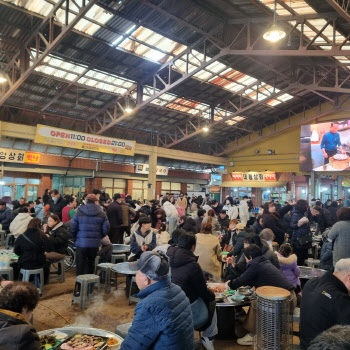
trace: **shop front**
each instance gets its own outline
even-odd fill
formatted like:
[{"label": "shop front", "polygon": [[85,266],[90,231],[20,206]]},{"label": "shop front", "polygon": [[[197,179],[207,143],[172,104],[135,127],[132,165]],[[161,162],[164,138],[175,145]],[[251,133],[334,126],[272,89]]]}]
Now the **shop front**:
[{"label": "shop front", "polygon": [[221,186],[222,190],[222,197],[230,196],[239,200],[243,199],[244,196],[251,197],[254,206],[259,206],[268,201],[275,200],[286,201],[292,198],[292,192],[288,185],[287,177],[282,173],[270,172],[234,172],[229,174],[223,175],[223,181]]}]

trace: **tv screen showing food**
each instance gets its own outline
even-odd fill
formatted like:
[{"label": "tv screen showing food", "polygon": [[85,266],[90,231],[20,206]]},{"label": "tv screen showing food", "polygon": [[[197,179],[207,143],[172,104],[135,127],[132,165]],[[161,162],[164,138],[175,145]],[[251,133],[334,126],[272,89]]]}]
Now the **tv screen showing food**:
[{"label": "tv screen showing food", "polygon": [[328,172],[337,171],[350,170],[350,120],[336,121],[317,124],[305,125],[301,126],[300,147],[300,171],[324,171]]}]

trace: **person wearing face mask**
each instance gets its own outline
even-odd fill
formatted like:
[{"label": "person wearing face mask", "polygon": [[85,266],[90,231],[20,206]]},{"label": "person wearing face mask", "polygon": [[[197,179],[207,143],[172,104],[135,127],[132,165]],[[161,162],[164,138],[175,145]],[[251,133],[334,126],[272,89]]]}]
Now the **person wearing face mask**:
[{"label": "person wearing face mask", "polygon": [[248,200],[248,196],[244,196],[243,198],[244,199],[240,201],[239,208],[239,214],[241,223],[245,224],[244,225],[248,222],[249,218],[249,207],[247,202]]},{"label": "person wearing face mask", "polygon": [[182,208],[184,213],[186,213],[187,207],[187,199],[181,191],[179,198],[178,196],[177,202],[176,202],[178,206]]},{"label": "person wearing face mask", "polygon": [[216,200],[214,198],[211,203],[211,206],[213,210],[214,210],[216,215],[218,216],[223,207],[223,205]]},{"label": "person wearing face mask", "polygon": [[282,245],[285,239],[286,231],[282,223],[282,219],[284,215],[288,213],[292,208],[291,204],[286,205],[277,213],[275,205],[273,202],[267,202],[264,204],[263,219],[264,228],[268,228],[271,229],[275,236],[275,241],[280,245]]},{"label": "person wearing face mask", "polygon": [[224,204],[223,209],[224,210],[226,210],[227,215],[229,218],[229,220],[233,220],[237,219],[238,215],[238,209],[236,205],[235,205],[232,197],[227,197]]},{"label": "person wearing face mask", "polygon": [[62,221],[62,211],[66,204],[64,199],[63,198],[60,194],[58,190],[54,189],[51,194],[52,201],[48,204],[50,204],[50,211],[51,213],[57,215]]}]

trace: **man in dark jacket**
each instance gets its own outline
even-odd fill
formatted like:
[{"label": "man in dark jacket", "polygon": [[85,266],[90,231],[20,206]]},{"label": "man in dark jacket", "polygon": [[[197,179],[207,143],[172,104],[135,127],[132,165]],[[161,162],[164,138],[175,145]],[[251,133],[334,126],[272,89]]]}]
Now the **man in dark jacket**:
[{"label": "man in dark jacket", "polygon": [[212,314],[209,309],[215,300],[215,294],[207,288],[206,281],[204,277],[203,272],[198,262],[198,258],[194,254],[196,246],[196,236],[187,232],[180,235],[178,239],[178,246],[170,246],[167,252],[170,262],[172,282],[180,286],[190,301],[192,309],[193,319],[194,325],[196,325],[201,315],[205,313],[206,310],[202,310],[199,305],[197,308],[195,303],[200,297],[204,302],[203,307],[207,307],[210,316],[202,323],[204,330],[201,341],[206,349],[210,349],[213,348],[213,337],[218,333],[217,326],[217,319],[214,305]]},{"label": "man in dark jacket", "polygon": [[313,217],[313,221],[317,223],[320,233],[322,233],[328,228],[332,227],[334,223],[329,211],[330,210],[324,209],[323,210],[320,206],[316,206],[310,210]]},{"label": "man in dark jacket", "polygon": [[113,197],[113,202],[107,206],[107,214],[111,229],[110,230],[109,236],[111,243],[118,244],[122,244],[123,242],[123,231],[122,233],[123,215],[121,205],[120,206],[121,200],[121,196],[119,193],[115,193]]},{"label": "man in dark jacket", "polygon": [[94,274],[95,260],[99,248],[101,244],[101,239],[106,236],[109,232],[110,225],[106,215],[101,209],[99,205],[95,204],[97,200],[95,194],[89,194],[85,199],[87,204],[79,207],[74,217],[71,221],[70,228],[70,233],[75,241],[77,264],[77,275],[86,274]]},{"label": "man in dark jacket", "polygon": [[211,206],[212,208],[215,212],[217,216],[218,216],[223,207],[223,205],[216,200],[214,198],[211,203]]},{"label": "man in dark jacket", "polygon": [[63,198],[60,194],[58,190],[57,191],[56,189],[52,191],[51,194],[52,201],[50,201],[50,212],[59,216],[59,217],[62,221],[62,211],[66,204],[65,200]]},{"label": "man in dark jacket", "polygon": [[126,236],[130,236],[130,229],[131,217],[135,217],[136,215],[136,211],[129,205],[131,204],[126,203],[125,199],[122,198],[120,205],[122,210],[122,224],[121,229],[123,238],[125,232]]},{"label": "man in dark jacket", "polygon": [[20,198],[18,201],[16,200],[12,202],[13,206],[13,210],[15,210],[19,208],[21,208],[25,206],[26,206],[25,199],[26,198]]},{"label": "man in dark jacket", "polygon": [[188,299],[180,287],[170,282],[168,258],[164,254],[149,251],[144,253],[138,261],[133,263],[129,263],[130,269],[137,271],[136,280],[137,285],[140,291],[137,295],[141,300],[137,305],[135,309],[135,313],[132,325],[124,341],[121,346],[121,350],[161,350],[165,349],[170,350],[194,350],[194,336],[191,307]]},{"label": "man in dark jacket", "polygon": [[205,217],[206,213],[207,212],[203,209],[198,209],[197,215],[194,219],[195,222],[197,227],[197,232],[200,232],[203,219]]},{"label": "man in dark jacket", "polygon": [[187,232],[191,232],[191,233],[195,234],[201,231],[197,231],[197,227],[196,223],[192,217],[186,217],[184,222],[181,228]]},{"label": "man in dark jacket", "polygon": [[[295,298],[294,287],[283,274],[283,272],[273,265],[266,257],[262,256],[262,251],[259,246],[253,244],[242,250],[247,263],[246,271],[239,277],[233,280],[229,281],[228,285],[232,289],[238,289],[239,287],[248,285],[257,288],[264,286],[271,286],[285,289],[293,293]],[[252,304],[247,315],[244,326],[249,332],[246,336],[237,340],[237,343],[241,345],[253,345],[253,335],[255,332],[255,320],[256,314],[255,309],[255,305]]]},{"label": "man in dark jacket", "polygon": [[230,221],[226,210],[221,210],[218,216],[218,223],[219,223],[221,227],[221,231],[223,230],[227,231],[229,226]]},{"label": "man in dark jacket", "polygon": [[11,209],[6,206],[6,202],[4,201],[0,201],[0,223],[2,226],[2,230],[4,230],[4,231],[9,229],[9,226],[12,220],[12,213]]},{"label": "man in dark jacket", "polygon": [[39,336],[34,328],[29,322],[32,316],[32,313],[40,299],[37,288],[32,284],[28,282],[15,282],[7,284],[1,291],[0,296],[0,349],[33,350],[40,350],[40,343]]},{"label": "man in dark jacket", "polygon": [[304,286],[301,300],[300,329],[300,344],[302,350],[306,350],[313,339],[318,335],[327,329],[335,325],[350,325],[350,259],[341,259],[336,263],[335,270],[333,274],[329,272],[319,278],[315,278],[308,281]]}]

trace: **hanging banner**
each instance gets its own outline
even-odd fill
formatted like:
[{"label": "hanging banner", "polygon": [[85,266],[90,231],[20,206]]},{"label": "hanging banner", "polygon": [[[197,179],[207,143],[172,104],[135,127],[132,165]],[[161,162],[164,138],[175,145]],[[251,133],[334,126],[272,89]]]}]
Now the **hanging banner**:
[{"label": "hanging banner", "polygon": [[49,145],[63,147],[99,152],[134,156],[136,141],[131,141],[111,138],[103,136],[62,129],[38,124],[37,126],[35,138],[34,142],[36,143]]},{"label": "hanging banner", "polygon": [[[149,174],[149,164],[136,164],[135,169],[135,173],[144,174]],[[157,171],[156,175],[168,175],[168,172],[169,168],[165,166],[158,166],[157,164]]]},{"label": "hanging banner", "polygon": [[233,172],[232,175],[232,180],[235,181],[276,181],[276,173],[274,172]]},{"label": "hanging banner", "polygon": [[0,162],[6,162],[21,163],[38,164],[40,161],[40,153],[33,152],[29,151],[17,150],[14,149],[0,148]]}]

